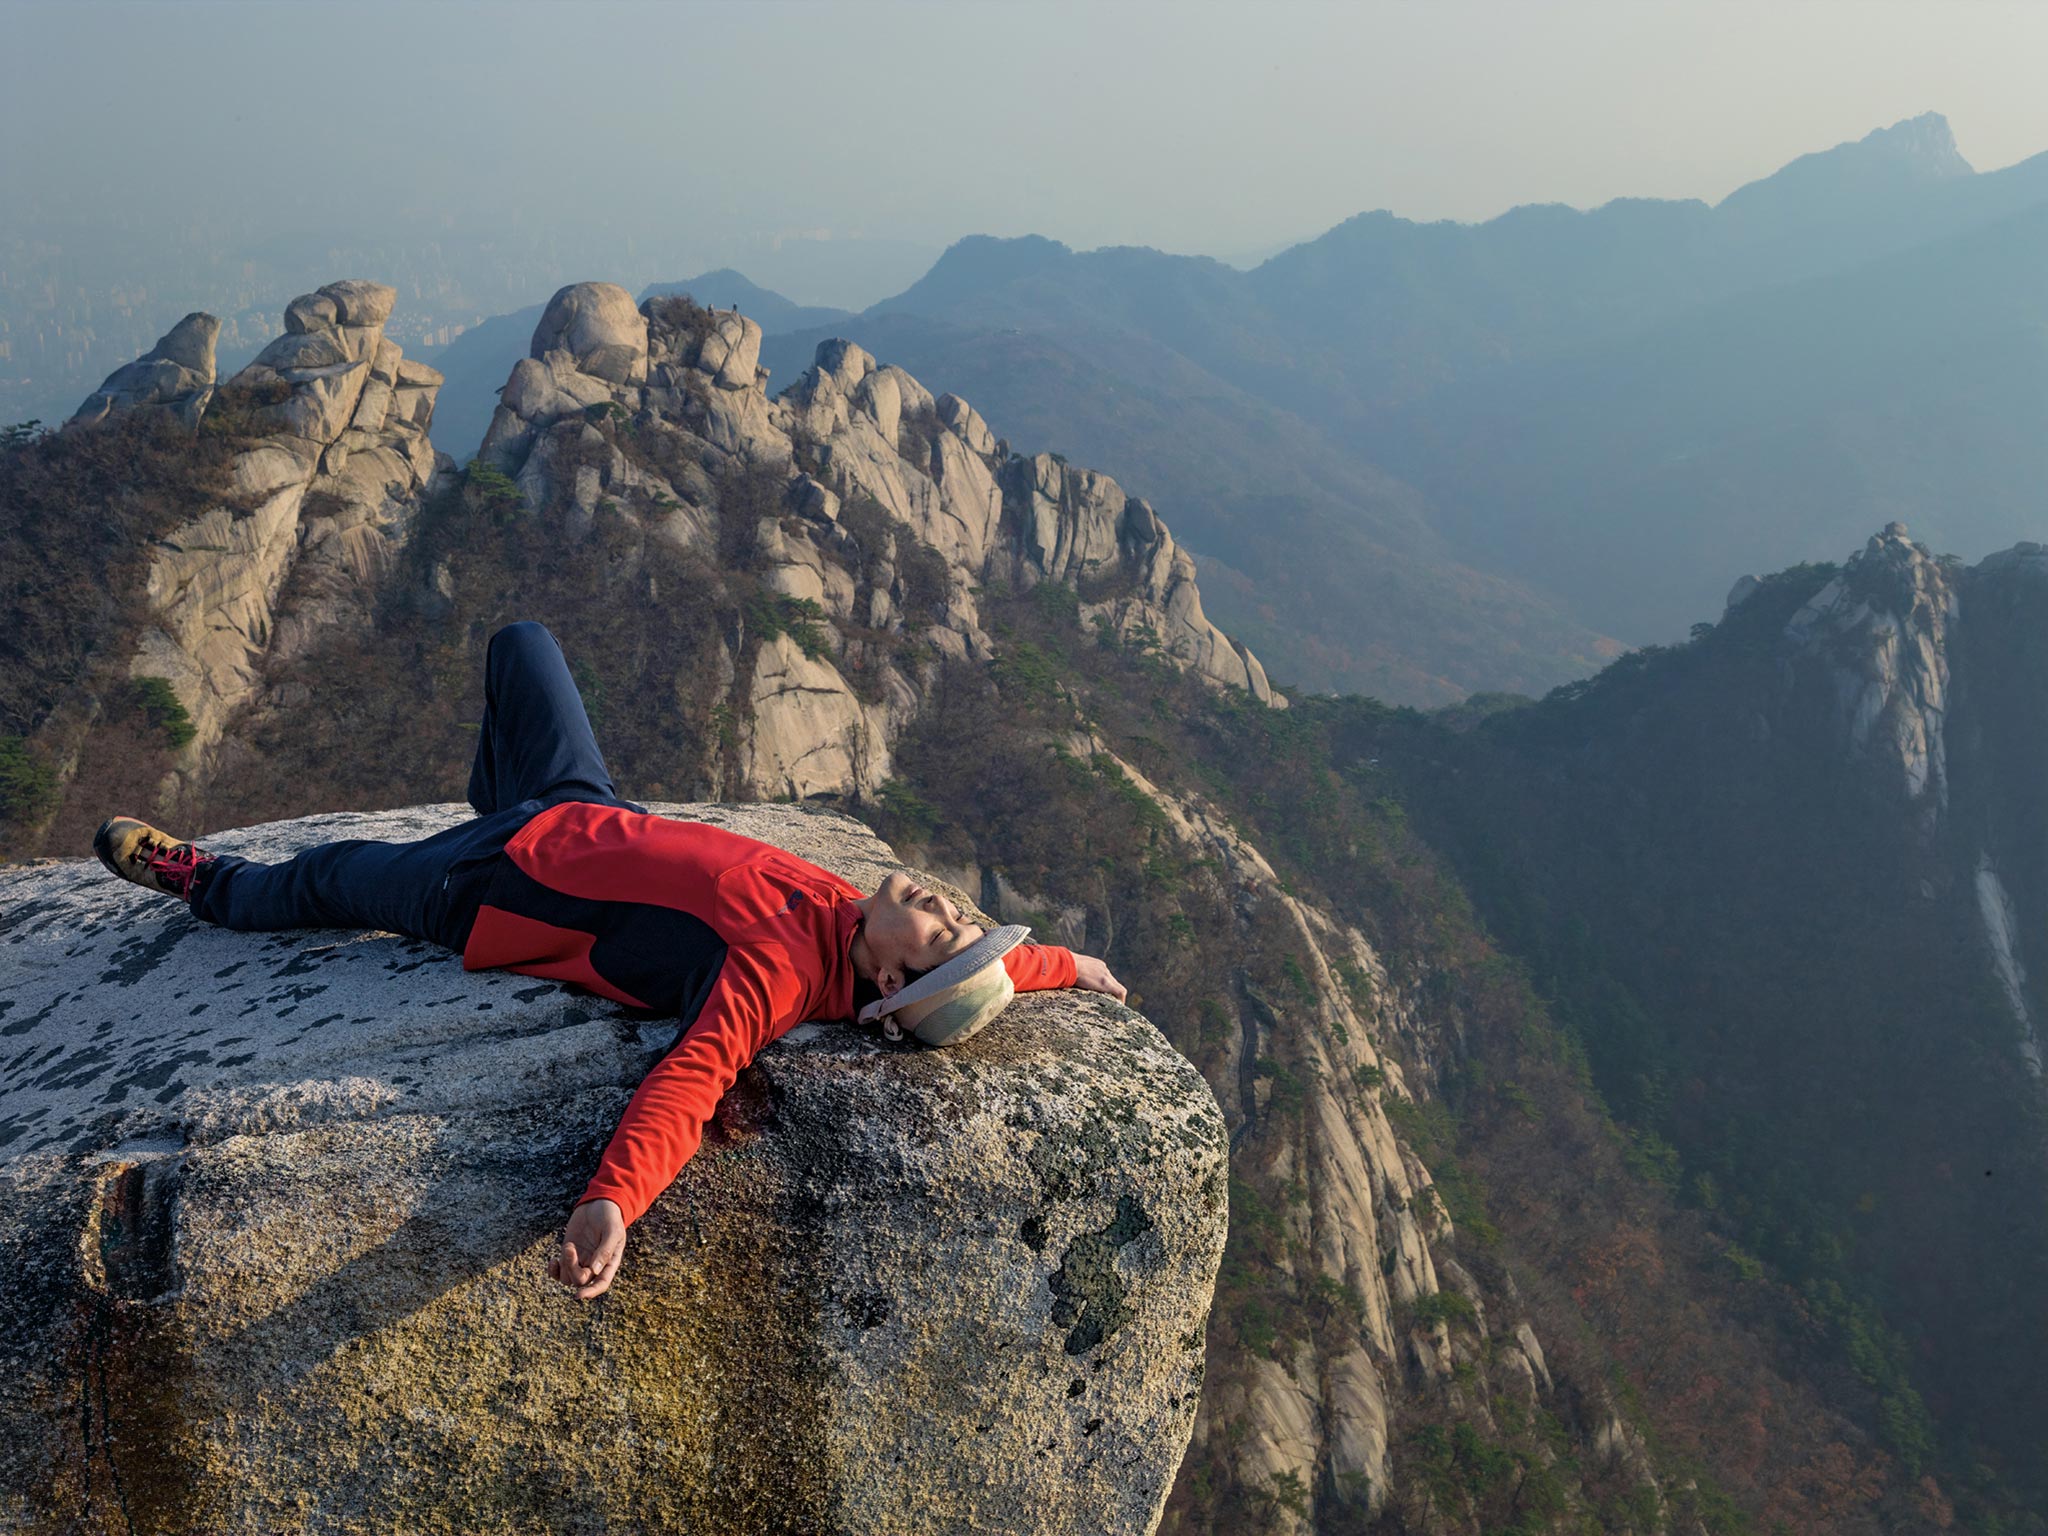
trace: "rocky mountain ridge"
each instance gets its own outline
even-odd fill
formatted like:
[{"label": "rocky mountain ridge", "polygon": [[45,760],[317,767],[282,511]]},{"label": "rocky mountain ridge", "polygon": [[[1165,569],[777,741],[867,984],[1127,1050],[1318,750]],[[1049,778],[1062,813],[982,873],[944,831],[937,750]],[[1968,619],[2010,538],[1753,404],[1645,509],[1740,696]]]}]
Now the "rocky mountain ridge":
[{"label": "rocky mountain ridge", "polygon": [[[994,648],[980,624],[976,592],[987,581],[1027,589],[1048,580],[1084,591],[1079,618],[1123,639],[1148,634],[1174,662],[1282,708],[1256,658],[1206,620],[1192,564],[1149,505],[1125,496],[1113,480],[1047,455],[1015,460],[967,401],[933,396],[914,379],[847,342],[821,343],[811,369],[773,401],[758,361],[762,328],[749,317],[657,298],[638,310],[622,288],[584,283],[558,293],[536,330],[530,357],[514,367],[479,457],[510,478],[534,513],[560,505],[572,539],[592,526],[601,508],[644,523],[686,550],[719,551],[718,479],[751,465],[782,478],[770,513],[745,530],[770,591],[835,623],[836,655],[812,654],[789,632],[770,638],[756,659],[743,754],[745,784],[761,795],[872,792],[890,777],[889,743],[913,710],[916,682],[853,631],[901,632],[906,604],[922,604],[925,640],[942,656],[988,661]],[[878,563],[855,570],[844,510],[856,500],[902,530],[882,535]],[[945,566],[911,566],[919,548],[937,551]],[[857,667],[864,675],[860,692],[845,675]],[[608,439],[598,421],[623,423]]]},{"label": "rocky mountain ridge", "polygon": [[383,333],[397,296],[390,286],[346,279],[294,300],[284,313],[285,332],[217,391],[212,348],[220,323],[208,314],[189,315],[145,357],[119,370],[80,409],[69,429],[86,430],[129,412],[168,411],[195,427],[229,401],[258,444],[237,455],[231,467],[231,505],[207,507],[156,542],[145,581],[150,621],[135,644],[129,675],[164,679],[189,716],[194,731],[177,770],[186,791],[205,777],[229,720],[258,697],[265,667],[289,661],[331,626],[360,622],[438,464],[428,435],[441,374],[407,358]]}]

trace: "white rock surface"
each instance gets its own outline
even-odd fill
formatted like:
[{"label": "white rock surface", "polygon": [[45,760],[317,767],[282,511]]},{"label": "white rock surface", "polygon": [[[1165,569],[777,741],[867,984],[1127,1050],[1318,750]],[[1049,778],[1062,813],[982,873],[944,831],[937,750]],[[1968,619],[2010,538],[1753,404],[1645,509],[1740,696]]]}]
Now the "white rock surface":
[{"label": "white rock surface", "polygon": [[1910,541],[1904,523],[1890,523],[1787,623],[1786,636],[1827,669],[1834,712],[1850,749],[1894,764],[1908,799],[1922,803],[1923,825],[1931,830],[1948,797],[1945,727],[1948,704],[1947,634],[1959,611],[1957,589],[1949,574],[1925,547]]},{"label": "white rock surface", "polygon": [[215,346],[221,322],[209,313],[189,313],[146,354],[112,373],[74,415],[73,423],[90,424],[120,412],[151,408],[165,409],[194,424],[204,412],[216,377]]},{"label": "white rock surface", "polygon": [[[294,300],[285,313],[286,330],[230,383],[254,390],[283,390],[283,398],[256,411],[272,433],[238,456],[230,475],[245,508],[206,507],[164,537],[153,552],[145,583],[150,617],[130,662],[131,675],[164,677],[191,717],[196,734],[180,756],[180,786],[203,780],[230,716],[260,699],[267,665],[291,655],[332,626],[367,622],[372,586],[410,530],[420,491],[436,466],[428,431],[440,374],[407,362],[381,331],[397,295],[389,285],[346,279]],[[135,367],[174,365],[206,381],[203,391],[183,396],[195,421],[212,398],[213,344],[219,321],[199,314],[188,318]],[[291,606],[279,607],[290,582]]]},{"label": "white rock surface", "polygon": [[530,356],[538,360],[557,350],[567,353],[581,372],[614,385],[634,385],[647,378],[647,326],[626,290],[610,283],[579,283],[564,287],[553,296],[533,336]]},{"label": "white rock surface", "polygon": [[[220,931],[80,860],[0,873],[0,946],[11,982],[0,1009],[9,1055],[0,1067],[0,1252],[14,1277],[0,1302],[0,1522],[66,1530],[537,1529],[1152,1531],[1196,1412],[1204,1321],[1224,1235],[1226,1138],[1210,1091],[1141,1016],[1091,993],[1028,994],[975,1042],[943,1053],[889,1046],[850,1026],[807,1026],[769,1048],[728,1096],[698,1157],[634,1230],[620,1279],[603,1302],[579,1304],[543,1278],[558,1227],[630,1092],[676,1030],[564,986],[505,973],[464,973],[454,955],[392,936],[327,930],[265,935]],[[859,824],[790,807],[659,807],[769,839],[870,886],[894,860]],[[418,837],[468,813],[452,806],[277,824],[211,840],[221,849],[271,857],[333,836]]]}]

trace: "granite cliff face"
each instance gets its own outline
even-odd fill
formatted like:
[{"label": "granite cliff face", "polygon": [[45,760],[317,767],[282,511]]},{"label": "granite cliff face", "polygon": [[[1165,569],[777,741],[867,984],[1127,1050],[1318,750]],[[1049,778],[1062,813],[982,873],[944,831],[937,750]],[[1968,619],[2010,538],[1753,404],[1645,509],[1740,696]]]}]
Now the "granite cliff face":
[{"label": "granite cliff face", "polygon": [[[1140,1015],[1091,993],[1029,995],[969,1047],[941,1053],[890,1047],[851,1026],[804,1026],[766,1051],[730,1094],[701,1153],[635,1229],[622,1279],[600,1303],[576,1303],[543,1274],[559,1225],[633,1087],[676,1028],[546,981],[461,970],[456,957],[392,936],[347,932],[232,934],[112,879],[88,860],[37,864],[0,877],[9,1060],[0,1083],[0,1245],[22,1279],[0,1304],[0,1522],[21,1530],[200,1532],[306,1530],[967,1530],[1148,1533],[1155,1528],[1197,1411],[1205,1320],[1226,1222],[1224,1127],[1208,1087]],[[869,887],[896,861],[858,822],[788,807],[658,806],[773,841]],[[468,812],[435,807],[271,825],[216,840],[257,858],[340,836],[421,837]]]},{"label": "granite cliff face", "polygon": [[189,315],[145,357],[118,371],[78,411],[73,430],[131,411],[166,411],[202,427],[210,410],[233,409],[237,431],[255,440],[233,463],[229,504],[201,507],[154,545],[146,579],[147,619],[129,666],[130,675],[165,679],[195,727],[166,798],[172,805],[218,769],[217,749],[232,717],[260,699],[266,667],[289,659],[332,628],[362,623],[395,549],[403,544],[437,460],[428,435],[440,374],[405,357],[383,333],[397,296],[393,287],[348,279],[295,299],[284,314],[285,332],[217,392],[212,345],[220,323],[208,314]]},{"label": "granite cliff face", "polygon": [[[1986,961],[2014,1018],[2014,1050],[2031,1077],[2041,1077],[2040,999],[2026,978],[2048,960],[2032,952],[2037,912],[2023,917],[2000,869],[2031,867],[2031,840],[2012,833],[2039,815],[2029,805],[2038,709],[2014,708],[2015,672],[2029,677],[2037,664],[2028,611],[2048,592],[2048,555],[2039,544],[2021,544],[1970,567],[1911,541],[1905,524],[1893,521],[1800,607],[1784,625],[1783,692],[1776,711],[1829,722],[1841,759],[1893,787],[1909,808],[1923,858],[1916,894],[1930,901],[1956,894],[1977,914]],[[1756,588],[1753,577],[1731,594],[1731,611]],[[1951,781],[1963,775],[1955,805]]]},{"label": "granite cliff face", "polygon": [[[1275,869],[1213,802],[1155,784],[1098,738],[1067,743],[1077,755],[1107,756],[1163,815],[1174,839],[1212,867],[1237,916],[1240,944],[1279,943],[1300,957],[1304,985],[1298,995],[1278,996],[1240,971],[1228,1050],[1211,1075],[1232,1133],[1233,1176],[1250,1188],[1274,1194],[1284,1213],[1280,1249],[1286,1282],[1308,1293],[1325,1284],[1341,1296],[1342,1328],[1284,1351],[1219,1358],[1195,1428],[1195,1450],[1212,1454],[1239,1486],[1266,1498],[1265,1529],[1305,1533],[1357,1518],[1386,1518],[1425,1530],[1465,1530],[1459,1510],[1428,1508],[1394,1443],[1398,1421],[1422,1405],[1446,1405],[1492,1434],[1500,1403],[1526,1414],[1561,1406],[1542,1346],[1512,1286],[1483,1285],[1449,1254],[1455,1224],[1428,1167],[1395,1131],[1388,1109],[1433,1099],[1441,1027],[1391,976],[1383,958],[1360,930],[1291,893]],[[1647,1487],[1657,1478],[1622,1417],[1610,1410],[1611,1462],[1628,1464]],[[1282,1082],[1296,1086],[1303,1102],[1282,1107]],[[1303,1493],[1297,1506],[1272,1494],[1293,1488]]]},{"label": "granite cliff face", "polygon": [[[774,499],[746,513],[741,538],[758,556],[770,589],[834,622],[830,655],[781,634],[764,644],[744,699],[744,783],[763,796],[873,791],[891,775],[890,744],[916,710],[919,676],[845,634],[848,627],[901,636],[908,620],[940,655],[988,661],[995,651],[981,624],[977,594],[983,582],[1071,584],[1083,594],[1079,618],[1125,636],[1147,633],[1175,663],[1282,708],[1257,660],[1204,617],[1193,564],[1152,509],[1103,476],[1047,456],[1015,460],[968,403],[951,395],[935,398],[912,378],[844,340],[821,343],[813,367],[774,400],[758,363],[761,329],[751,318],[657,298],[636,311],[623,288],[580,283],[556,295],[504,389],[481,458],[512,478],[535,513],[565,507],[568,533],[588,532],[603,506],[684,547],[719,557],[722,521],[733,514],[719,482],[749,469],[764,476]],[[628,429],[607,437],[600,426],[613,419]]]}]

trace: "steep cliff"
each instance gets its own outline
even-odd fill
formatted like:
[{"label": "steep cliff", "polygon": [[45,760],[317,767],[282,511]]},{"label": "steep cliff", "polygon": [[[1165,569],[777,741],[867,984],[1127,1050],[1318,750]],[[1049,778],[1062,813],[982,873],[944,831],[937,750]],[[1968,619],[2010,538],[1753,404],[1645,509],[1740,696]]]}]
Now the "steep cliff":
[{"label": "steep cliff", "polygon": [[[43,466],[12,465],[8,533],[34,543],[22,556],[53,559],[12,593],[37,610],[50,606],[52,582],[106,588],[107,610],[73,629],[71,665],[6,721],[50,786],[31,806],[0,805],[0,821],[22,848],[34,846],[60,807],[59,787],[73,776],[172,808],[190,808],[194,791],[222,771],[218,752],[230,719],[259,702],[266,670],[303,652],[316,637],[365,622],[395,550],[403,545],[437,462],[428,435],[440,374],[406,358],[383,333],[397,294],[386,285],[348,279],[296,299],[284,314],[285,332],[234,378],[217,384],[213,349],[220,322],[203,312],[185,317],[149,354],[111,375],[54,441],[16,445],[14,452]],[[104,503],[156,480],[165,457],[205,464],[205,474],[185,473],[145,516],[123,517]],[[67,520],[103,521],[111,538],[99,551],[65,548]],[[48,650],[8,645],[7,672],[48,675]],[[141,697],[152,719],[175,718],[170,740],[125,729]],[[161,783],[145,785],[144,768],[161,773]]]},{"label": "steep cliff", "polygon": [[[1032,995],[972,1045],[940,1054],[887,1046],[871,1031],[808,1025],[768,1049],[734,1089],[706,1146],[636,1228],[621,1282],[598,1304],[576,1303],[543,1273],[560,1223],[632,1089],[676,1029],[558,985],[503,973],[464,974],[455,958],[385,934],[230,934],[107,877],[92,861],[61,861],[0,875],[0,924],[14,980],[0,1006],[13,1055],[0,1079],[0,1245],[18,1278],[0,1304],[0,1521],[11,1529],[118,1533],[378,1529],[490,1532],[618,1530],[1152,1532],[1196,1414],[1204,1327],[1227,1215],[1225,1131],[1209,1089],[1141,1016],[1090,993]],[[763,807],[658,807],[768,839],[871,887],[896,860],[866,829],[842,817]],[[220,838],[220,847],[263,858],[335,836],[420,837],[469,812],[453,806],[272,825]]]},{"label": "steep cliff", "polygon": [[202,775],[231,715],[254,699],[266,662],[290,659],[326,626],[359,622],[394,546],[402,543],[436,459],[428,435],[439,373],[411,361],[382,334],[397,292],[385,285],[349,279],[297,298],[285,311],[285,331],[227,384],[243,393],[260,445],[241,453],[233,467],[234,485],[248,509],[207,508],[159,541],[146,582],[152,623],[141,638],[131,671],[166,678],[190,715],[196,732],[180,765],[186,776]]},{"label": "steep cliff", "polygon": [[[823,343],[802,379],[771,401],[758,360],[761,328],[748,317],[659,298],[639,309],[614,285],[580,284],[558,293],[536,327],[531,357],[514,368],[481,453],[485,462],[511,477],[535,514],[560,513],[569,539],[586,535],[603,507],[686,549],[758,572],[766,592],[827,623],[819,646],[786,632],[762,641],[742,704],[741,781],[761,795],[875,791],[890,775],[889,744],[916,708],[918,666],[887,643],[857,637],[914,631],[943,657],[988,660],[995,652],[980,622],[979,593],[989,581],[1026,588],[1047,580],[1083,590],[1082,620],[1123,636],[1147,632],[1179,664],[1280,707],[1257,660],[1205,619],[1192,563],[1148,505],[1125,496],[1113,480],[1046,456],[1014,460],[966,401],[933,396],[907,374],[840,340]],[[766,505],[739,507],[719,484],[747,471],[766,479]]]},{"label": "steep cliff", "polygon": [[1901,1465],[1976,1487],[1975,1519],[2040,1520],[2048,1333],[2036,1303],[2048,1276],[2048,1101],[2041,1080],[2048,804],[2039,788],[2048,735],[2048,557],[2026,544],[1971,565],[1933,553],[1893,522],[1841,566],[1806,566],[1736,584],[1723,618],[1684,646],[1637,653],[1599,678],[1459,734],[1404,727],[1361,734],[1357,748],[1397,762],[1439,845],[1453,850],[1489,920],[1585,1039],[1599,1086],[1625,1119],[1669,1153],[1669,1178],[1798,1295],[1858,1383],[1862,1415]]}]

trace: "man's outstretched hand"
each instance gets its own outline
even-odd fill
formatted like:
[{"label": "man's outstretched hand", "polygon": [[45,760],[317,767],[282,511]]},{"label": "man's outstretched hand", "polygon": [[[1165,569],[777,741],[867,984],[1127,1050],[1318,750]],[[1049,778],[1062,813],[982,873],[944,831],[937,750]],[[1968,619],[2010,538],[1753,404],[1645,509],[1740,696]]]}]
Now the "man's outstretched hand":
[{"label": "man's outstretched hand", "polygon": [[1077,988],[1102,992],[1119,1001],[1125,1000],[1127,989],[1112,974],[1104,961],[1098,958],[1075,953],[1074,957],[1076,974],[1074,984]]},{"label": "man's outstretched hand", "polygon": [[595,1199],[577,1205],[569,1219],[559,1253],[548,1263],[549,1276],[562,1284],[573,1288],[578,1299],[591,1299],[604,1293],[611,1286],[624,1252],[627,1230],[620,1207],[609,1199]]}]

